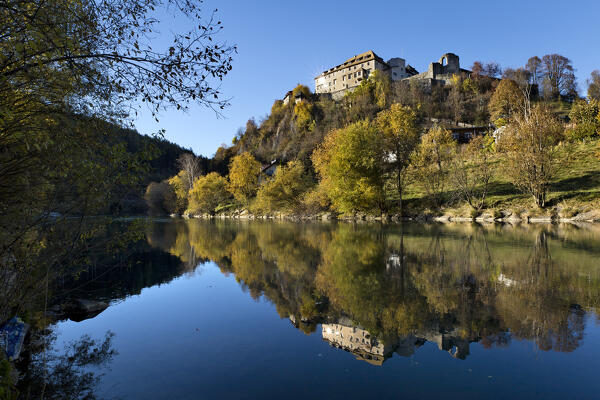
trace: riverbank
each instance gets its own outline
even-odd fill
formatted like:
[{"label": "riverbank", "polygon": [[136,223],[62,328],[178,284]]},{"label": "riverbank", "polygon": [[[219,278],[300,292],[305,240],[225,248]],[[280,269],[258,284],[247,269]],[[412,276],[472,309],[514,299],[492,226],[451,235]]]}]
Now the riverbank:
[{"label": "riverbank", "polygon": [[243,208],[229,213],[185,215],[178,216],[172,213],[171,217],[211,219],[236,219],[245,220],[270,219],[295,221],[312,220],[368,221],[377,222],[400,222],[404,221],[425,222],[459,222],[470,223],[474,222],[489,223],[508,223],[512,224],[523,223],[600,223],[600,210],[596,209],[574,213],[568,216],[562,215],[557,209],[541,210],[537,212],[525,212],[521,213],[510,210],[494,211],[485,211],[476,216],[456,213],[456,210],[450,210],[446,213],[436,214],[427,212],[413,215],[388,214],[384,213],[379,215],[363,213],[347,214],[338,214],[330,212],[326,212],[315,214],[276,213],[261,215],[254,215]]}]

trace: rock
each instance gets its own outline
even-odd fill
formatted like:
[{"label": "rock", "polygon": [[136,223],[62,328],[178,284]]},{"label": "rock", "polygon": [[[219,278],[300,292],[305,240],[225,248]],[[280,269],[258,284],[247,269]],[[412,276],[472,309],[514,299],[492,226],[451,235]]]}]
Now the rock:
[{"label": "rock", "polygon": [[587,212],[579,213],[570,220],[574,221],[594,222],[600,220],[600,211],[589,211]]},{"label": "rock", "polygon": [[551,223],[552,221],[552,217],[548,216],[542,216],[540,217],[530,217],[528,218],[528,222],[533,223]]},{"label": "rock", "polygon": [[474,219],[471,217],[452,217],[451,220],[453,222],[473,222]]},{"label": "rock", "polygon": [[96,317],[108,307],[108,303],[98,301],[83,299],[73,299],[68,301],[63,307],[66,317],[75,322],[79,322],[88,319]]}]

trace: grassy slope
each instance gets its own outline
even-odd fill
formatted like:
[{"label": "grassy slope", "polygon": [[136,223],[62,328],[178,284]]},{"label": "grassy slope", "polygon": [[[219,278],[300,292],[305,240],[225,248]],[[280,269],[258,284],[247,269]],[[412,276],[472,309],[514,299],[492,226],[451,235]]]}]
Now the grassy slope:
[{"label": "grassy slope", "polygon": [[[559,216],[570,217],[578,213],[594,210],[600,210],[600,138],[575,144],[569,155],[570,160],[560,172],[552,184],[548,197],[549,205],[545,210],[540,210],[535,207],[531,197],[518,191],[509,181],[503,172],[502,161],[497,159],[494,163],[495,174],[489,196],[487,200],[488,210],[509,210],[520,214],[533,215],[544,215],[558,212]],[[428,203],[426,196],[414,182],[405,193],[409,212],[421,212],[427,209]],[[447,214],[451,215],[470,216],[470,208],[458,202],[449,206],[441,212],[434,212],[434,214]],[[452,193],[448,192],[447,197],[452,198]]]}]

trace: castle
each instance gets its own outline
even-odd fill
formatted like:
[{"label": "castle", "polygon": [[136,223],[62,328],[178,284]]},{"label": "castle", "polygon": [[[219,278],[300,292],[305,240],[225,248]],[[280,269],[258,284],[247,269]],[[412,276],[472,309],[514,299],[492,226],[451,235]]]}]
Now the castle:
[{"label": "castle", "polygon": [[374,71],[380,71],[388,75],[392,81],[408,80],[417,81],[428,86],[447,84],[454,74],[471,72],[460,68],[459,57],[452,53],[447,53],[440,57],[439,61],[430,63],[427,71],[420,73],[413,67],[407,64],[403,58],[393,58],[385,61],[371,50],[355,56],[336,66],[325,71],[315,78],[315,94],[330,94],[334,100],[340,99],[346,92],[355,88]]}]

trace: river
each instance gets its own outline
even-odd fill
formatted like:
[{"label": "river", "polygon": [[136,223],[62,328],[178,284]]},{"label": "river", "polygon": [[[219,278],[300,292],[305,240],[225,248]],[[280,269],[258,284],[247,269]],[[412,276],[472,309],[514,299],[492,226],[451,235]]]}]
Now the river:
[{"label": "river", "polygon": [[77,289],[78,295],[110,302],[110,306],[97,316],[77,322],[66,319],[53,325],[58,355],[67,343],[88,335],[99,340],[111,331],[113,354],[107,362],[81,368],[97,380],[93,390],[98,398],[157,399],[345,398],[518,398],[529,399],[600,398],[600,319],[597,312],[600,301],[600,227],[566,225],[390,224],[318,222],[304,223],[257,221],[174,220],[148,220],[143,229],[143,245],[127,256],[128,262],[101,267],[81,274],[75,282],[61,283]]}]

